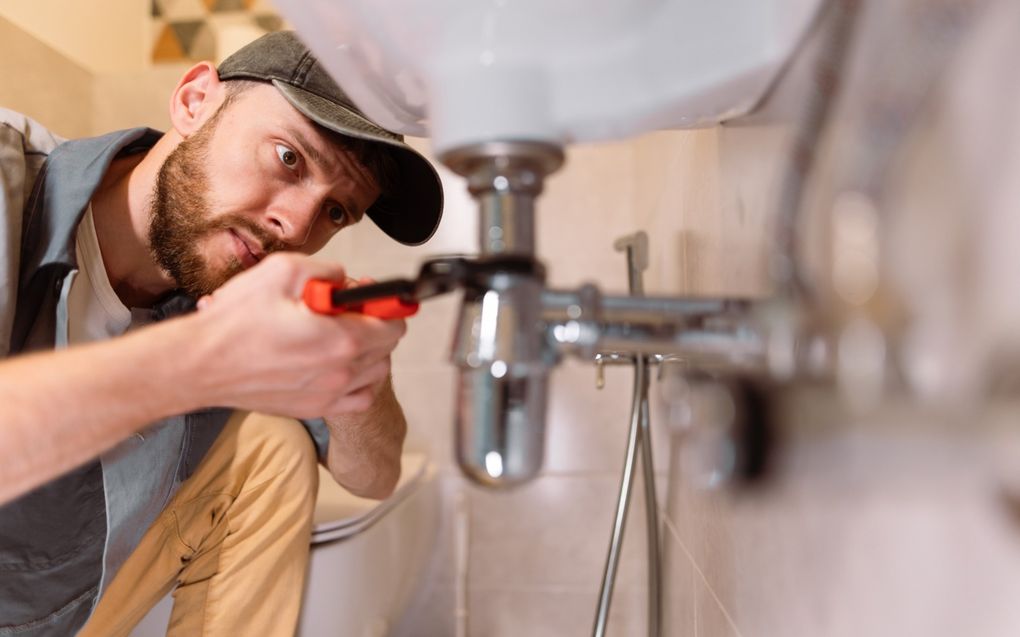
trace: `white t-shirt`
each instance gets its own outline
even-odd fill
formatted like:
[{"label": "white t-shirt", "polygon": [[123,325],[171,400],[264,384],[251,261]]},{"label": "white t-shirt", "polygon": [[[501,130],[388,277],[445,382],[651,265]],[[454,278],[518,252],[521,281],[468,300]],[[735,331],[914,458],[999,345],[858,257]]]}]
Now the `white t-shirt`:
[{"label": "white t-shirt", "polygon": [[120,300],[112,288],[107,275],[96,233],[90,204],[79,225],[76,241],[79,266],[79,271],[72,284],[67,298],[68,344],[78,344],[106,339],[124,334],[132,322],[132,313]]}]

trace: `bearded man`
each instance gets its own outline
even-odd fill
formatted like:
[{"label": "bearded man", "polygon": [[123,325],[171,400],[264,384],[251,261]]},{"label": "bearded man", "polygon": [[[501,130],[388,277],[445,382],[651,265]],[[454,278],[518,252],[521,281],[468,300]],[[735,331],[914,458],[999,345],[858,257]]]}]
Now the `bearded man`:
[{"label": "bearded man", "polygon": [[405,244],[421,244],[435,232],[442,211],[442,191],[436,172],[420,154],[363,116],[292,33],[264,36],[216,66],[200,62],[185,73],[170,99],[171,130],[130,129],[91,139],[62,141],[22,115],[0,109],[0,268],[0,540],[0,635],[126,635],[160,597],[174,589],[171,635],[290,635],[297,625],[317,481],[317,460],[354,494],[383,499],[395,488],[406,424],[389,382],[390,354],[405,331],[404,323],[351,314],[329,317],[312,313],[301,303],[301,290],[310,277],[344,281],[344,268],[305,257],[320,249],[332,236],[367,216],[388,235]]}]

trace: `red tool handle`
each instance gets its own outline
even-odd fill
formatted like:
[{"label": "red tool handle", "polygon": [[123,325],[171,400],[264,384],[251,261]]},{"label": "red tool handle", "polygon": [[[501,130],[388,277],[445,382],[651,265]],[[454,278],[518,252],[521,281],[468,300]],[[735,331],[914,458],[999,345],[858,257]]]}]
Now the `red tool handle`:
[{"label": "red tool handle", "polygon": [[405,318],[413,315],[418,311],[419,303],[412,301],[407,301],[395,296],[391,296],[368,300],[353,304],[341,305],[334,304],[333,299],[334,291],[344,290],[344,284],[320,279],[310,279],[305,285],[302,297],[306,305],[315,312],[328,315],[337,315],[347,312],[353,312],[384,319],[392,319]]}]

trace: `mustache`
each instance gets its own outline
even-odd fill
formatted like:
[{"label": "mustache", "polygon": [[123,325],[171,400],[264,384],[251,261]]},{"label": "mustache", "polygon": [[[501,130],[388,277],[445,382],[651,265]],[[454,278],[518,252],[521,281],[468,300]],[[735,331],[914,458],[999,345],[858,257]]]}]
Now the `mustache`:
[{"label": "mustache", "polygon": [[209,230],[228,230],[234,228],[240,228],[246,231],[258,244],[263,253],[267,255],[274,252],[283,250],[287,248],[286,244],[274,236],[263,227],[246,217],[231,215],[224,217],[218,217],[210,223]]}]

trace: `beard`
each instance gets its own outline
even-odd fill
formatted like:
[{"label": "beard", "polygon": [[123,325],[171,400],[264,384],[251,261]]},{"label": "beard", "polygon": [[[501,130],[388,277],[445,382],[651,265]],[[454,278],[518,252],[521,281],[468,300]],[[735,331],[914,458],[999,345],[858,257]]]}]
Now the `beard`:
[{"label": "beard", "polygon": [[221,113],[222,108],[192,136],[182,141],[167,157],[158,172],[151,203],[151,220],[149,230],[150,251],[156,263],[173,278],[179,288],[196,298],[209,294],[245,268],[240,260],[230,254],[224,266],[214,267],[199,248],[200,241],[218,232],[228,231],[232,228],[243,228],[262,245],[266,254],[280,248],[278,241],[249,218],[237,215],[213,215],[208,174],[209,146]]}]

